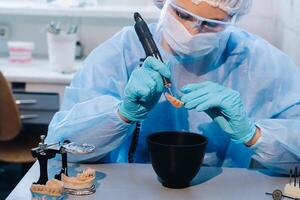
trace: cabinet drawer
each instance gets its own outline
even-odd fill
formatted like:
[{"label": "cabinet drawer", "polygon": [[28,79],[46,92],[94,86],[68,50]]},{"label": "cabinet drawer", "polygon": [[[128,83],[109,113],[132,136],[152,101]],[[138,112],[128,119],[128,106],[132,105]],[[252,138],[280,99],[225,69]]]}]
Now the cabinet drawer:
[{"label": "cabinet drawer", "polygon": [[20,110],[21,117],[22,121],[22,123],[27,124],[49,124],[52,118],[56,112],[57,111],[51,111],[33,110]]},{"label": "cabinet drawer", "polygon": [[20,110],[53,110],[57,111],[59,108],[59,95],[54,93],[36,93],[18,92],[14,92],[15,99],[18,105]]}]

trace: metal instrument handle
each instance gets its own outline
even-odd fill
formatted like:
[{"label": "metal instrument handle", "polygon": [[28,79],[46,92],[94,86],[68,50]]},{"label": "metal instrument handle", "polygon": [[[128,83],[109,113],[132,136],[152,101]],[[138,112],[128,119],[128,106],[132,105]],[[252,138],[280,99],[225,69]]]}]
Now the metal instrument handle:
[{"label": "metal instrument handle", "polygon": [[18,105],[23,105],[32,104],[36,104],[37,102],[37,100],[33,99],[30,99],[26,100],[15,100],[15,103]]},{"label": "metal instrument handle", "polygon": [[21,120],[32,119],[38,118],[39,115],[35,114],[30,114],[26,115],[20,115],[20,118]]}]

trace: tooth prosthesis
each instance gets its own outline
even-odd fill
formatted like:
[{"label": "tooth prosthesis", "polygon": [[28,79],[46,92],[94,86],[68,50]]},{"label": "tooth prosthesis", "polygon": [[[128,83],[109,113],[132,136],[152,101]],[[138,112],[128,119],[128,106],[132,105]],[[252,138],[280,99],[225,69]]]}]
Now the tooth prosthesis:
[{"label": "tooth prosthesis", "polygon": [[165,93],[165,96],[166,98],[174,107],[179,108],[183,106],[184,104],[184,103],[168,93]]},{"label": "tooth prosthesis", "polygon": [[35,193],[48,195],[53,196],[60,196],[62,195],[64,190],[64,186],[63,182],[55,179],[52,179],[47,181],[46,185],[34,184],[30,187],[31,192]]},{"label": "tooth prosthesis", "polygon": [[90,168],[85,169],[82,173],[78,173],[76,177],[69,177],[64,174],[62,174],[62,180],[64,184],[64,187],[68,189],[72,189],[76,190],[89,188],[92,187],[94,179],[95,179],[95,170]]}]

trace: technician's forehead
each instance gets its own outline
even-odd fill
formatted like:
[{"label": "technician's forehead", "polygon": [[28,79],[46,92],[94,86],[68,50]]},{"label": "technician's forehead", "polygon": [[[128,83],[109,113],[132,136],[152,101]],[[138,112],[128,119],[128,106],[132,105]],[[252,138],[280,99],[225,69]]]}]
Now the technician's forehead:
[{"label": "technician's forehead", "polygon": [[185,9],[197,15],[207,18],[216,18],[223,19],[229,16],[228,15],[225,11],[224,11],[219,8],[214,7],[205,2],[202,2],[197,5],[190,0],[172,0],[175,4],[180,6]]}]

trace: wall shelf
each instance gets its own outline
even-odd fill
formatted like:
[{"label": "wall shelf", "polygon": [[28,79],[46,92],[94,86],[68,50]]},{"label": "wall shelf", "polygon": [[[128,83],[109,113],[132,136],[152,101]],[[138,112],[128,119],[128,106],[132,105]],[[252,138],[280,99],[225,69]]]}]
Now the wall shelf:
[{"label": "wall shelf", "polygon": [[15,3],[0,3],[0,15],[11,15],[42,16],[52,16],[65,17],[63,16],[70,17],[86,17],[99,18],[97,17],[104,18],[132,18],[132,14],[135,12],[141,12],[145,18],[152,19],[158,19],[160,11],[153,6],[148,5],[140,6],[123,5],[119,6],[108,6],[110,5],[91,7],[81,7],[83,8],[75,7],[70,8],[66,7],[59,7],[51,6],[43,4],[23,3]]}]

